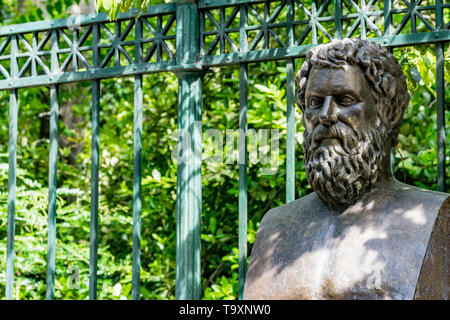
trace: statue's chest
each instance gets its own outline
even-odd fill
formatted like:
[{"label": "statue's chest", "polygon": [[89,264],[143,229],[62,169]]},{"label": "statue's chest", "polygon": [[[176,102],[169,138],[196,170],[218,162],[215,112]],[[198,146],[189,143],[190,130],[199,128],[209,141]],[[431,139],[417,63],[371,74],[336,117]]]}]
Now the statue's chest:
[{"label": "statue's chest", "polygon": [[381,227],[374,225],[366,228],[355,226],[347,227],[330,223],[315,228],[301,229],[296,232],[291,230],[279,235],[280,239],[268,246],[266,254],[270,253],[270,263],[266,264],[272,268],[271,273],[275,278],[273,291],[289,299],[412,299],[426,247],[421,248],[411,245],[414,239],[403,231],[392,229],[388,231]]},{"label": "statue's chest", "polygon": [[[273,210],[266,215],[259,228],[254,242],[246,279],[244,297],[248,299],[411,299],[415,298],[416,287],[420,288],[422,280],[426,289],[433,285],[432,292],[444,292],[448,282],[443,267],[446,263],[444,238],[446,234],[443,227],[436,231],[438,236],[433,238],[432,232],[438,212],[442,212],[442,226],[447,226],[447,213],[439,209],[446,197],[434,197],[414,191],[413,195],[393,189],[392,192],[371,196],[379,200],[364,200],[338,215],[332,213],[316,198],[314,194]],[[437,243],[427,252],[427,246],[436,238]],[[428,296],[427,292],[418,296]]]}]

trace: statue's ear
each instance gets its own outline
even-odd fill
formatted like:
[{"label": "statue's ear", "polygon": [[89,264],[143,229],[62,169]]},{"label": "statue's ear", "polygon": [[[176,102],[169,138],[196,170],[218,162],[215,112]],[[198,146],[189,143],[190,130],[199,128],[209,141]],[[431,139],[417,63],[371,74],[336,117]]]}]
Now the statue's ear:
[{"label": "statue's ear", "polygon": [[301,92],[299,88],[297,91],[296,101],[297,105],[300,109],[303,113],[305,108],[303,94]]},{"label": "statue's ear", "polygon": [[303,112],[305,109],[305,98],[306,82],[307,78],[305,77],[301,77],[301,69],[297,74],[297,87],[298,85],[296,100],[297,104],[301,110]]},{"label": "statue's ear", "polygon": [[297,104],[302,112],[304,112],[306,106],[305,99],[305,94],[308,74],[309,74],[311,68],[311,64],[308,58],[311,55],[308,53],[307,59],[302,65],[299,71],[297,72],[296,77],[297,91],[296,100]]}]

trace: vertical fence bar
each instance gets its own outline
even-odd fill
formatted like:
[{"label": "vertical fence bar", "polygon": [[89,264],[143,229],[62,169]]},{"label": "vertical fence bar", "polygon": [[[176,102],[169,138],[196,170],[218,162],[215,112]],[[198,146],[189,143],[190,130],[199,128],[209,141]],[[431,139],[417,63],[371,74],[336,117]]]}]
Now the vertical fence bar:
[{"label": "vertical fence bar", "polygon": [[[203,72],[200,70],[184,71],[177,72],[179,81],[178,104],[178,129],[187,148],[179,148],[177,174],[177,241],[176,264],[176,299],[182,300],[189,299],[200,299],[201,289],[200,246],[202,201],[201,158],[201,147],[202,135],[201,122],[202,100],[202,80]],[[181,0],[175,2],[177,6],[176,15],[177,19],[176,54],[177,64],[195,64],[200,50],[199,14],[196,0]]]},{"label": "vertical fence bar", "polygon": [[100,98],[100,80],[94,80],[92,83],[92,110],[91,155],[91,201],[90,224],[90,256],[89,291],[89,296],[90,300],[97,300],[97,263],[98,255],[97,257],[98,245],[98,214],[99,180],[99,120]]},{"label": "vertical fence bar", "polygon": [[[391,145],[390,154],[390,172],[393,179],[395,179],[395,147],[392,147]],[[392,47],[389,47],[388,50],[391,54],[394,54],[393,49]]]},{"label": "vertical fence bar", "polygon": [[[202,34],[200,36],[200,55],[202,56],[206,54],[205,41],[206,37]],[[205,25],[205,12],[201,12],[199,16],[200,20],[200,32],[204,32],[206,30]]]},{"label": "vertical fence bar", "polygon": [[[243,299],[247,266],[247,231],[248,209],[247,174],[247,141],[248,119],[248,63],[241,63],[239,71],[239,123],[240,135],[242,135],[239,139],[239,225],[238,236],[239,258],[238,283],[239,285],[238,291],[239,299]],[[241,4],[240,11],[240,51],[244,52],[248,51],[247,26],[247,7]]]},{"label": "vertical fence bar", "polygon": [[47,258],[47,277],[46,300],[54,300],[55,265],[56,229],[56,204],[57,182],[57,173],[58,135],[58,117],[59,113],[58,88],[56,85],[50,87],[50,133],[49,168],[49,195],[48,218],[48,235]]},{"label": "vertical fence bar", "polygon": [[[97,300],[97,285],[98,233],[98,214],[99,180],[99,136],[100,89],[100,80],[97,79],[92,81],[92,117],[91,121],[92,125],[91,132],[91,201],[90,224],[90,252],[89,275],[89,300]],[[99,25],[93,25],[93,63],[94,67],[99,67],[99,52],[98,48],[99,38]]]},{"label": "vertical fence bar", "polygon": [[[366,31],[366,22],[364,18],[365,17],[360,16],[360,33],[361,33],[360,37],[361,39],[365,39],[367,38]],[[361,9],[364,13],[366,10],[366,5],[365,0],[361,0]]]},{"label": "vertical fence bar", "polygon": [[410,19],[411,33],[415,33],[417,32],[416,23],[416,14],[414,12],[410,12]]},{"label": "vertical fence bar", "polygon": [[[52,85],[50,88],[50,124],[49,122],[50,134],[49,161],[49,195],[48,218],[48,233],[47,256],[47,277],[46,300],[54,300],[55,265],[56,261],[55,251],[56,243],[56,206],[57,184],[57,166],[58,144],[58,128],[59,106],[59,89],[57,85]],[[58,73],[58,62],[57,51],[59,47],[58,40],[58,35],[56,30],[52,30],[51,33],[52,44],[51,51],[51,67],[52,73]]]},{"label": "vertical fence bar", "polygon": [[386,36],[391,35],[392,31],[392,21],[391,12],[392,4],[392,0],[384,0],[384,35]]},{"label": "vertical fence bar", "polygon": [[[286,154],[286,202],[292,202],[295,198],[295,130],[296,132],[295,123],[295,59],[288,59],[286,62],[287,80],[286,95],[287,127]],[[294,15],[294,7],[292,1],[287,1],[287,43],[289,47],[294,45],[294,31],[293,27]]]},{"label": "vertical fence bar", "polygon": [[[318,44],[317,35],[317,26],[315,22],[310,18],[309,21],[309,23],[312,29],[311,30],[312,45],[316,45]],[[316,16],[316,3],[313,1],[311,4],[311,12],[313,16]]]},{"label": "vertical fence bar", "polygon": [[13,300],[14,284],[14,255],[15,219],[16,189],[16,167],[17,145],[17,129],[18,107],[18,90],[13,88],[10,92],[9,135],[9,160],[8,183],[8,204],[7,227],[7,249],[6,272],[6,300]]},{"label": "vertical fence bar", "polygon": [[181,150],[178,158],[177,179],[177,257],[176,284],[176,299],[183,300],[200,299],[200,235],[201,227],[200,223],[201,215],[201,153],[197,150],[201,148],[201,129],[197,126],[201,119],[201,91],[202,81],[200,76],[194,75],[190,74],[180,74],[178,117],[179,125],[179,132],[183,134],[182,139],[188,139],[188,149]]},{"label": "vertical fence bar", "polygon": [[248,125],[247,121],[248,109],[248,68],[247,64],[240,64],[240,77],[239,83],[240,95],[239,118],[239,127],[240,131],[239,146],[239,229],[239,278],[239,299],[242,299],[244,290],[247,265],[247,230],[248,204],[247,181],[247,133]]},{"label": "vertical fence bar", "polygon": [[[14,259],[15,255],[14,251],[15,233],[15,215],[16,193],[16,173],[17,151],[17,138],[18,132],[17,128],[18,116],[18,89],[10,90],[9,132],[8,160],[9,162],[8,177],[8,203],[7,226],[7,246],[6,269],[6,300],[12,300],[14,295]],[[12,78],[17,78],[19,73],[17,59],[16,57],[18,53],[18,37],[15,35],[11,37],[11,56],[10,73]]]},{"label": "vertical fence bar", "polygon": [[141,232],[141,187],[142,165],[142,122],[143,104],[142,75],[140,75],[135,77],[135,84],[134,127],[134,164],[133,187],[133,243],[132,266],[132,296],[134,300],[139,300],[140,294],[140,254]]},{"label": "vertical fence bar", "polygon": [[[437,183],[439,191],[445,192],[446,188],[445,183],[446,170],[445,155],[445,111],[444,107],[445,99],[445,89],[444,85],[445,81],[444,66],[445,68],[444,53],[444,43],[442,42],[436,44],[436,80],[437,108],[437,155],[438,159],[437,168]],[[436,0],[436,25],[438,30],[441,30],[443,26],[443,15],[442,0]]]},{"label": "vertical fence bar", "polygon": [[247,181],[247,134],[248,124],[247,120],[248,110],[248,68],[247,64],[240,64],[240,73],[239,84],[240,94],[239,117],[239,127],[241,136],[239,139],[239,215],[239,267],[239,299],[242,299],[244,290],[247,265],[247,232],[248,204]]},{"label": "vertical fence bar", "polygon": [[[335,38],[340,39],[342,39],[342,27],[341,20],[342,8],[341,4],[342,0],[334,0],[335,26]],[[388,0],[390,1],[392,0]]]},{"label": "vertical fence bar", "polygon": [[295,64],[294,59],[288,59],[286,64],[287,76],[286,102],[287,104],[287,130],[286,153],[286,201],[287,203],[295,200],[295,135],[296,131],[295,118],[295,70],[294,72]]},{"label": "vertical fence bar", "polygon": [[[142,206],[141,199],[141,187],[142,165],[142,140],[143,94],[142,87],[143,75],[136,75],[134,83],[134,159],[133,192],[133,240],[132,263],[132,298],[135,300],[139,300],[140,296],[140,261],[141,227],[141,210]],[[141,63],[142,53],[141,39],[142,35],[142,19],[137,19],[135,27],[135,64]]]},{"label": "vertical fence bar", "polygon": [[[387,36],[391,35],[392,31],[392,22],[391,13],[390,15],[392,4],[392,0],[384,0],[384,35]],[[395,154],[393,146],[390,151],[390,171],[393,178],[395,179]],[[389,52],[393,54],[393,50],[392,48],[388,48]]]}]

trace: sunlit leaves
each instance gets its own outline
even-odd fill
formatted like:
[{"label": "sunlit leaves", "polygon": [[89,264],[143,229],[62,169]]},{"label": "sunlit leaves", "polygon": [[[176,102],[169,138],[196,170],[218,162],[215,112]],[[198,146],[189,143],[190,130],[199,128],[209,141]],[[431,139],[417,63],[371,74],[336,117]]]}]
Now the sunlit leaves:
[{"label": "sunlit leaves", "polygon": [[[434,47],[420,47],[410,47],[394,52],[401,65],[407,77],[408,90],[410,94],[410,103],[405,112],[403,124],[400,130],[399,143],[395,151],[396,168],[395,173],[397,180],[429,189],[437,190],[437,144],[436,91],[436,60]],[[448,85],[444,84],[446,100],[449,104],[450,89]],[[447,65],[450,60],[450,50],[448,45],[444,55]],[[450,111],[445,111],[445,123],[450,123]],[[450,69],[445,67],[445,79],[450,79]],[[450,153],[447,146],[446,162],[450,160]],[[446,137],[450,135],[450,127],[446,125]],[[448,184],[450,179],[446,178]]]},{"label": "sunlit leaves", "polygon": [[151,5],[166,3],[170,2],[170,0],[96,0],[96,5],[99,12],[103,11],[107,12],[111,19],[116,19],[120,12],[125,12],[131,9],[138,9],[138,13],[144,11]]}]

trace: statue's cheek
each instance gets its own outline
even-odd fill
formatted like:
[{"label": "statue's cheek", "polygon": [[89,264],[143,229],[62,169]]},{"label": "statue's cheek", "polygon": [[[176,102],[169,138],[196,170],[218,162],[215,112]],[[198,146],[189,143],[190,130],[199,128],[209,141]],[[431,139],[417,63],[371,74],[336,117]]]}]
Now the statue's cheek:
[{"label": "statue's cheek", "polygon": [[314,125],[314,122],[316,118],[314,114],[311,110],[306,109],[303,115],[303,123],[305,127],[307,130],[311,130]]},{"label": "statue's cheek", "polygon": [[363,126],[365,127],[373,125],[374,119],[374,115],[372,111],[368,109],[368,106],[363,103],[349,107],[340,109],[339,119],[343,119],[344,118],[346,122],[351,124],[354,128]]},{"label": "statue's cheek", "polygon": [[315,118],[315,116],[314,112],[309,109],[307,109],[304,114],[304,116],[305,120],[309,122],[313,122]]}]

